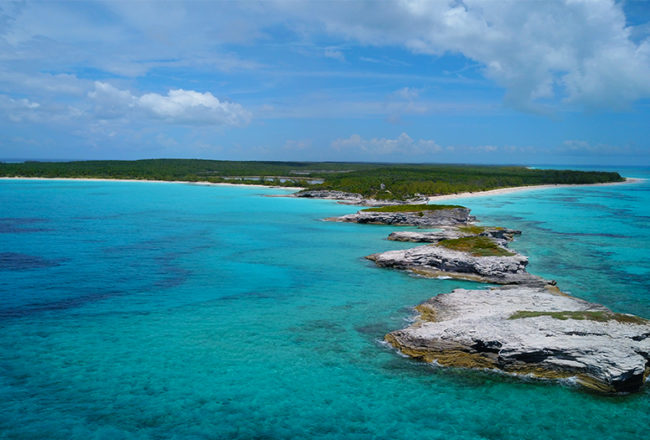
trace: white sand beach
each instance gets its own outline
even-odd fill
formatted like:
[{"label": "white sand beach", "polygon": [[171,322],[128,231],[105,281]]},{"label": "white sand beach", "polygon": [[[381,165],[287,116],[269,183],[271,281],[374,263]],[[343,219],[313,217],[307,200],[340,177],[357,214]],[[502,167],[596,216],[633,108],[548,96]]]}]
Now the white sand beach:
[{"label": "white sand beach", "polygon": [[481,197],[506,194],[525,191],[548,189],[552,188],[573,187],[598,186],[605,186],[625,184],[638,183],[643,181],[646,179],[634,178],[625,178],[625,181],[621,182],[598,183],[594,184],[556,184],[536,185],[515,187],[503,188],[491,190],[475,192],[469,192],[429,197],[429,202],[433,202],[472,197]]},{"label": "white sand beach", "polygon": [[[489,196],[506,194],[525,191],[567,187],[603,186],[638,183],[646,180],[639,178],[625,178],[624,182],[616,182],[589,184],[557,184],[537,185],[503,188],[484,191],[459,193],[446,195],[434,196],[429,197],[429,202],[433,202],[457,199],[460,198]],[[134,182],[155,183],[188,184],[210,186],[235,186],[259,188],[264,188],[287,189],[299,191],[306,188],[301,187],[296,187],[274,186],[250,184],[234,183],[219,183],[203,182],[181,181],[148,180],[140,179],[113,179],[91,178],[67,178],[21,177],[0,177],[0,180],[33,180],[66,181],[107,182]]]},{"label": "white sand beach", "polygon": [[267,185],[246,184],[240,183],[221,183],[203,182],[199,181],[195,182],[189,181],[169,181],[157,180],[135,179],[120,179],[86,178],[67,178],[59,177],[55,178],[35,177],[0,177],[0,180],[32,180],[55,181],[75,181],[98,182],[132,182],[155,183],[186,184],[209,186],[235,186],[259,188],[266,188],[289,189],[298,191],[305,188],[301,187],[275,186]]}]

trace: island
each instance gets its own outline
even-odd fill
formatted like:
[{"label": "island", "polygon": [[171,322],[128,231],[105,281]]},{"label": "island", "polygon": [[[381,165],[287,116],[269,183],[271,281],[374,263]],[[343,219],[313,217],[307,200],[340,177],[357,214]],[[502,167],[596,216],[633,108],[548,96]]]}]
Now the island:
[{"label": "island", "polygon": [[384,339],[401,352],[414,358],[444,366],[478,369],[497,369],[507,373],[538,378],[575,380],[577,384],[599,392],[608,393],[633,392],[642,387],[650,371],[650,322],[636,316],[616,313],[602,306],[568,296],[552,286],[507,286],[483,290],[458,289],[432,298],[416,307],[418,314],[416,322],[406,328],[389,333]]},{"label": "island", "polygon": [[59,162],[29,161],[17,163],[0,162],[0,177],[27,178],[59,178],[147,180],[218,184],[243,184],[288,187],[301,189],[293,197],[323,198],[336,199],[348,203],[372,206],[406,203],[426,203],[429,196],[435,196],[524,186],[615,183],[625,181],[617,172],[535,169],[519,166],[372,163],[366,162],[292,162],[270,161],[237,161],[182,159],[148,159],[131,161],[119,160],[106,160]]},{"label": "island", "polygon": [[553,280],[547,280],[527,272],[528,258],[507,247],[509,243],[522,232],[501,227],[479,226],[468,208],[456,205],[407,205],[365,209],[357,213],[326,220],[368,224],[405,225],[436,229],[428,231],[398,231],[390,234],[388,240],[427,243],[412,248],[372,254],[366,257],[381,267],[407,271],[418,276],[453,278],[502,285],[494,288],[477,290],[457,289],[450,293],[440,294],[415,307],[416,315],[413,323],[406,328],[389,332],[384,340],[407,356],[445,367],[498,370],[508,374],[541,379],[567,380],[600,393],[623,393],[639,391],[650,374],[650,321],[637,316],[613,312],[604,306],[573,297],[561,291]]},{"label": "island", "polygon": [[437,205],[419,204],[417,205],[405,204],[403,205],[392,205],[365,209],[353,214],[325,219],[331,221],[350,222],[366,224],[378,224],[429,227],[434,227],[448,225],[464,224],[475,219],[469,215],[470,211],[464,207],[456,205]]}]

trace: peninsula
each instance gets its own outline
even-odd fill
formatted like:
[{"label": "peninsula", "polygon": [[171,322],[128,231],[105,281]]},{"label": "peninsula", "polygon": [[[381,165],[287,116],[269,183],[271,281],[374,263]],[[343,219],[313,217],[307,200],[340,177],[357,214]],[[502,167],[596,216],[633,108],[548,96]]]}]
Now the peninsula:
[{"label": "peninsula", "polygon": [[438,295],[415,307],[417,314],[414,324],[387,334],[385,340],[402,353],[417,359],[447,367],[500,370],[506,373],[544,379],[565,379],[601,393],[633,392],[640,389],[650,373],[650,322],[634,315],[615,313],[603,306],[572,297],[561,291],[553,280],[546,280],[527,272],[528,258],[508,248],[508,243],[522,232],[499,227],[478,226],[466,207],[454,205],[418,205],[365,209],[357,213],[327,220],[371,224],[408,225],[437,229],[430,231],[402,231],[390,233],[389,240],[429,243],[412,248],[373,254],[366,257],[381,267],[403,270],[424,277],[446,277],[502,285],[495,288],[476,290],[458,289],[450,293]]}]

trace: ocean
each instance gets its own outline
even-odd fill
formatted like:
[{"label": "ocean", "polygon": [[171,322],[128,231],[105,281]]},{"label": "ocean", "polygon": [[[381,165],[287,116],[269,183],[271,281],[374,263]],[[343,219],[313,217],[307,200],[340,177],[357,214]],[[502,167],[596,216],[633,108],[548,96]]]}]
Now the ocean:
[{"label": "ocean", "polygon": [[[637,439],[646,437],[650,411],[650,387],[631,395],[601,396],[567,383],[516,378],[493,372],[441,368],[402,357],[381,341],[387,332],[406,326],[414,316],[412,307],[435,295],[460,287],[478,289],[485,286],[465,281],[423,279],[398,271],[376,268],[364,255],[414,245],[385,240],[394,227],[325,222],[322,218],[355,212],[357,208],[329,201],[273,197],[289,190],[163,183],[2,180],[0,184],[0,439],[563,439]],[[484,225],[506,226],[524,231],[511,246],[530,257],[530,272],[558,281],[559,287],[575,296],[604,304],[616,311],[650,317],[650,179],[636,184],[548,189],[453,201],[468,206]],[[650,169],[619,169],[625,176],[650,178]]]}]

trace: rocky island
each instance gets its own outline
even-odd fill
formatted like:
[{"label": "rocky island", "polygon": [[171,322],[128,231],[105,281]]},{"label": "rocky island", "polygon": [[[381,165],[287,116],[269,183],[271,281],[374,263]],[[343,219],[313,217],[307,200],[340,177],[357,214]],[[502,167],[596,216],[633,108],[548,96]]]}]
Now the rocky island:
[{"label": "rocky island", "polygon": [[405,204],[403,205],[392,205],[363,209],[354,214],[345,215],[340,217],[336,217],[325,219],[331,221],[348,222],[366,224],[380,224],[402,226],[435,227],[449,225],[463,225],[475,219],[470,214],[470,210],[464,207],[456,205]]},{"label": "rocky island", "polygon": [[520,235],[521,231],[509,229],[501,227],[491,227],[471,225],[463,225],[455,227],[441,226],[434,231],[421,232],[407,231],[399,231],[391,233],[387,239],[392,241],[437,243],[443,240],[454,239],[476,236],[483,236],[492,238],[500,245],[504,245],[513,240],[516,235]]},{"label": "rocky island", "polygon": [[428,202],[428,197],[415,197],[402,200],[380,200],[370,197],[363,196],[362,194],[333,190],[311,189],[306,189],[297,192],[290,195],[290,197],[303,198],[312,198],[330,200],[336,200],[341,204],[374,207],[380,207],[394,205],[417,204],[424,204]]},{"label": "rocky island", "polygon": [[[486,237],[477,238],[469,237],[459,239],[443,240],[435,244],[426,245],[404,250],[396,250],[367,256],[366,258],[375,262],[378,266],[406,270],[419,275],[431,277],[449,277],[466,280],[500,284],[542,284],[553,283],[528,273],[526,269],[528,262],[527,257],[509,250]],[[462,248],[467,243],[473,251],[457,250]]]},{"label": "rocky island", "polygon": [[506,247],[520,231],[497,227],[478,226],[467,208],[455,205],[402,205],[367,209],[348,215],[327,220],[336,221],[436,228],[428,231],[401,231],[390,234],[388,240],[427,243],[410,249],[388,251],[367,256],[379,266],[408,271],[419,276],[446,277],[503,285],[496,288],[481,290],[457,289],[450,293],[438,295],[415,307],[418,314],[414,323],[406,328],[388,333],[384,340],[403,353],[417,359],[447,367],[500,370],[507,373],[545,379],[566,379],[593,390],[604,393],[632,392],[640,389],[650,374],[650,322],[634,315],[615,313],[603,306],[572,297],[561,291],[555,283],[526,272],[528,258]]},{"label": "rocky island", "polygon": [[429,362],[436,362],[443,366],[501,370],[505,372],[542,378],[559,379],[574,378],[579,384],[594,390],[607,393],[636,391],[643,385],[650,371],[650,323],[636,316],[614,313],[605,307],[565,295],[553,287],[509,286],[485,290],[455,290],[451,293],[438,295],[415,308],[419,313],[417,321],[407,328],[389,333],[384,339],[405,354]]}]

